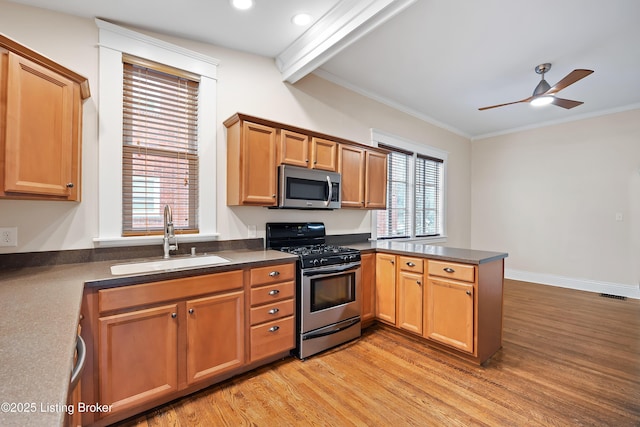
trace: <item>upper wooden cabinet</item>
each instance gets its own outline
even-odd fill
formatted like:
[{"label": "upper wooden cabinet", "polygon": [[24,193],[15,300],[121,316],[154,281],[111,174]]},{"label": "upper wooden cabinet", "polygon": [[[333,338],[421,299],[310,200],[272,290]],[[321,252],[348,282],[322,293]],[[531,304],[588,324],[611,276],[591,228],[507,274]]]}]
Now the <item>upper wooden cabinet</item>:
[{"label": "upper wooden cabinet", "polygon": [[387,154],[372,149],[341,144],[339,151],[339,169],[342,176],[342,207],[353,208],[380,209],[386,209],[387,162]]},{"label": "upper wooden cabinet", "polygon": [[305,134],[292,131],[285,129],[281,129],[278,144],[278,164],[287,164],[301,167],[331,171],[337,171],[337,158],[338,144],[334,141],[309,136]]},{"label": "upper wooden cabinet", "polygon": [[236,115],[224,122],[227,129],[227,205],[275,206],[277,202],[277,196],[276,133],[276,128],[245,120]]},{"label": "upper wooden cabinet", "polygon": [[91,95],[87,79],[0,34],[0,197],[21,199],[80,200],[81,170],[82,101]]}]

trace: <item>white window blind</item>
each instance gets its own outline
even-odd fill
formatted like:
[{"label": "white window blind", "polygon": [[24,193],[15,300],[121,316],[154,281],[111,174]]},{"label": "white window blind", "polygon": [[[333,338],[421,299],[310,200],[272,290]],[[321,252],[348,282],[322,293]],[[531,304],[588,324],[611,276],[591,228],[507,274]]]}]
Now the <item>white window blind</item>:
[{"label": "white window blind", "polygon": [[199,167],[197,137],[199,80],[197,76],[134,57],[123,55],[123,235],[135,235],[158,234],[163,232],[163,214],[165,205],[171,205],[174,227],[177,232],[198,233],[198,171]]},{"label": "white window blind", "polygon": [[415,172],[415,235],[419,237],[440,235],[441,228],[440,223],[440,200],[442,189],[441,180],[443,160],[420,155],[417,154]]},{"label": "white window blind", "polygon": [[425,237],[442,236],[443,232],[443,180],[444,160],[382,144],[378,144],[379,147],[389,150],[388,161],[387,204],[387,210],[377,212],[376,234],[379,239]]},{"label": "white window blind", "polygon": [[[379,211],[377,215],[377,237],[382,239],[387,238],[409,237],[411,233],[411,226],[410,221],[412,216],[409,210],[409,173],[411,153],[400,151],[396,149],[392,149],[388,156],[387,207],[386,211]],[[383,148],[390,149],[390,147],[382,146]]]}]

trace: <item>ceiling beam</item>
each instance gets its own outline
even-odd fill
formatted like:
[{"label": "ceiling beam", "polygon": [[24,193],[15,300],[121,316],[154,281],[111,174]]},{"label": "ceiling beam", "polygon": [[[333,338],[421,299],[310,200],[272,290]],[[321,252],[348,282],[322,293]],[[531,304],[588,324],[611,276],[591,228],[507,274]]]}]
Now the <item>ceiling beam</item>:
[{"label": "ceiling beam", "polygon": [[342,0],[295,41],[276,57],[276,64],[282,75],[283,80],[292,84],[313,71],[349,45],[388,20],[415,2],[417,0]]}]

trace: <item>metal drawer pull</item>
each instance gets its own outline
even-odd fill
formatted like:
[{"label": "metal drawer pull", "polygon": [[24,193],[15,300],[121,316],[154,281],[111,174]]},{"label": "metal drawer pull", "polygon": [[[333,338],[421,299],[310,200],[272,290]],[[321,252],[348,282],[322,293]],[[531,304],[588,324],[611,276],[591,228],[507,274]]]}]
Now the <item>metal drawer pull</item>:
[{"label": "metal drawer pull", "polygon": [[191,307],[188,311],[189,314],[193,314],[194,313],[194,309],[192,308]]},{"label": "metal drawer pull", "polygon": [[279,330],[281,328],[278,326],[274,326],[270,328],[269,327],[269,332],[275,332]]},{"label": "metal drawer pull", "polygon": [[274,308],[270,310],[267,312],[270,314],[275,314],[279,312],[279,308]]},{"label": "metal drawer pull", "polygon": [[273,271],[269,273],[269,276],[274,277],[276,277],[280,275],[280,272],[278,271]]},{"label": "metal drawer pull", "polygon": [[471,291],[467,290],[466,293],[467,295],[471,295]]},{"label": "metal drawer pull", "polygon": [[420,285],[422,284],[421,281],[416,281],[417,284]]},{"label": "metal drawer pull", "polygon": [[454,269],[447,267],[448,268],[444,268],[443,270],[448,273],[454,273],[455,271]]},{"label": "metal drawer pull", "polygon": [[173,312],[172,314],[171,312],[171,317],[174,318],[178,317],[177,316],[177,313]]},{"label": "metal drawer pull", "polygon": [[269,293],[269,295],[273,295],[271,296],[279,294],[281,292],[277,289],[273,290],[272,289]]},{"label": "metal drawer pull", "polygon": [[416,264],[412,262],[407,262],[407,264],[406,262],[407,266],[411,267],[415,267]]}]

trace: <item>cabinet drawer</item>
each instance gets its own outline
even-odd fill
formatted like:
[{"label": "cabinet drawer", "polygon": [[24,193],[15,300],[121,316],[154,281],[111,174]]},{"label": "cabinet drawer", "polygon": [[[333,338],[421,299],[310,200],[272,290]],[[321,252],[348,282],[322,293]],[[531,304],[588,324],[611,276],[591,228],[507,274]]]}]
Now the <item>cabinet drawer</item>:
[{"label": "cabinet drawer", "polygon": [[243,274],[241,270],[170,280],[100,290],[98,291],[99,311],[103,312],[145,305],[156,304],[162,302],[242,288],[243,284]]},{"label": "cabinet drawer", "polygon": [[423,259],[419,258],[400,256],[399,259],[399,269],[406,271],[412,271],[418,273],[423,273]]},{"label": "cabinet drawer", "polygon": [[254,325],[274,320],[293,315],[294,311],[294,304],[293,299],[290,299],[256,307],[251,308],[250,313],[250,319],[251,325]]},{"label": "cabinet drawer", "polygon": [[469,282],[474,282],[475,278],[475,267],[472,265],[463,264],[430,260],[429,259],[428,270],[429,275],[442,277]]},{"label": "cabinet drawer", "polygon": [[250,275],[251,279],[251,286],[280,282],[294,279],[294,264],[281,264],[279,265],[262,267],[251,269]]},{"label": "cabinet drawer", "polygon": [[251,327],[251,360],[254,361],[272,355],[287,351],[291,349],[295,346],[294,341],[294,318],[293,316]]},{"label": "cabinet drawer", "polygon": [[278,301],[290,298],[292,298],[294,294],[294,284],[293,280],[288,282],[280,283],[253,288],[251,290],[251,306],[267,303]]}]

